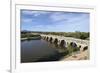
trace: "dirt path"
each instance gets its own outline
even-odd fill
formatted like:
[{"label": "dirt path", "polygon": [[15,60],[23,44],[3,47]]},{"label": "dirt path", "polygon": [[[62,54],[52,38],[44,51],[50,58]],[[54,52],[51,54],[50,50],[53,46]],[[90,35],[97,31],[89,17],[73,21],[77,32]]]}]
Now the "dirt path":
[{"label": "dirt path", "polygon": [[64,58],[60,59],[64,61],[73,60],[89,60],[89,50],[85,50],[87,51],[83,51],[77,54],[75,54],[71,56],[67,57],[69,56],[64,56]]}]

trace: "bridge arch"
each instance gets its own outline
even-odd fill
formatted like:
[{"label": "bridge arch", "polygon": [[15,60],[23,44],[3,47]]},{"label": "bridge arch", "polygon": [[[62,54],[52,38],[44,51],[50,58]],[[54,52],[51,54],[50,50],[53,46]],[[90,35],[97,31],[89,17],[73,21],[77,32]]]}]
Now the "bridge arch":
[{"label": "bridge arch", "polygon": [[42,37],[45,41],[46,37],[45,36]]},{"label": "bridge arch", "polygon": [[47,42],[49,38],[50,37],[46,37]]},{"label": "bridge arch", "polygon": [[66,44],[65,40],[61,40],[60,45],[59,43],[60,47],[65,47],[66,45]]},{"label": "bridge arch", "polygon": [[83,46],[79,45],[79,49],[80,48]]},{"label": "bridge arch", "polygon": [[86,46],[83,48],[83,52],[84,51],[88,49],[88,46]]},{"label": "bridge arch", "polygon": [[75,42],[71,42],[70,45],[75,48],[77,47],[77,44]]},{"label": "bridge arch", "polygon": [[50,37],[49,42],[52,43],[53,39],[54,38]]},{"label": "bridge arch", "polygon": [[56,37],[54,40],[54,44],[57,45],[58,45],[58,39]]}]

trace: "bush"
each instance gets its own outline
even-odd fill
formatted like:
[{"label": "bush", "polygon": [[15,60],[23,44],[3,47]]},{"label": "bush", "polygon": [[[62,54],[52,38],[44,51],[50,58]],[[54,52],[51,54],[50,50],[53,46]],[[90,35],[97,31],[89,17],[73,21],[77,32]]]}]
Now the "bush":
[{"label": "bush", "polygon": [[73,52],[76,52],[80,50],[80,48],[78,47],[73,47],[70,45],[69,44],[67,48],[67,52],[70,56]]}]

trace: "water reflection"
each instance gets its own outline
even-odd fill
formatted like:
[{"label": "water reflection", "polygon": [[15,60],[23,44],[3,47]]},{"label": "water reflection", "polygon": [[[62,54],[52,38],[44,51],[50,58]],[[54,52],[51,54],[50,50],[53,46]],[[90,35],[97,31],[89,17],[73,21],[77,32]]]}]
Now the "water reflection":
[{"label": "water reflection", "polygon": [[31,62],[43,62],[47,61],[45,62],[50,61],[57,61],[61,59],[61,57],[65,55],[64,51],[63,53],[62,53],[57,50],[59,48],[56,46],[50,45],[50,43],[46,41],[41,39],[42,40],[29,40],[21,41],[21,61],[22,63]]}]

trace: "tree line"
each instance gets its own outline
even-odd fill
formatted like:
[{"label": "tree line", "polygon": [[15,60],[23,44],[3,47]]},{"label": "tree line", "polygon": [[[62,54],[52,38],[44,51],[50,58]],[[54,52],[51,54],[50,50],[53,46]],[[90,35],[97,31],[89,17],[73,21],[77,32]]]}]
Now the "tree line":
[{"label": "tree line", "polygon": [[36,35],[30,34],[33,33],[44,34],[51,35],[55,35],[67,37],[72,37],[85,40],[89,40],[90,33],[88,32],[82,32],[78,31],[74,32],[43,32],[35,31],[37,32],[29,31],[31,32],[27,31],[28,32],[24,31],[21,31],[21,37],[29,36],[34,37],[35,36],[35,37],[40,35]]}]

